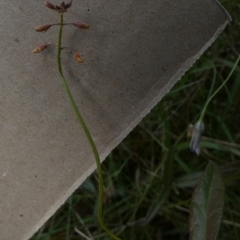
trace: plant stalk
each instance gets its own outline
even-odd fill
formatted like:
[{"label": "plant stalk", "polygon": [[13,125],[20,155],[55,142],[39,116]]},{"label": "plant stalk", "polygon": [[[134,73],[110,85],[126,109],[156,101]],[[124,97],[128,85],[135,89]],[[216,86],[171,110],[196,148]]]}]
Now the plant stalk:
[{"label": "plant stalk", "polygon": [[235,70],[235,69],[237,66],[240,60],[240,55],[239,55],[234,65],[229,74],[225,80],[223,82],[211,96],[210,96],[205,104],[205,105],[202,111],[200,116],[199,121],[203,122],[203,120],[206,110],[208,106],[211,101],[215,96],[222,88],[227,82],[230,78]]},{"label": "plant stalk", "polygon": [[62,39],[63,25],[64,27],[63,18],[63,13],[60,13],[60,24],[58,40],[57,55],[58,70],[62,81],[62,83],[66,92],[71,105],[79,122],[85,133],[91,147],[94,154],[95,159],[97,167],[98,177],[98,221],[101,228],[113,239],[117,240],[121,240],[121,239],[114,235],[105,225],[103,221],[103,212],[102,208],[103,204],[103,179],[102,172],[101,163],[97,148],[87,127],[80,113],[71,93],[62,71],[61,58],[61,53],[62,49],[61,47]]}]

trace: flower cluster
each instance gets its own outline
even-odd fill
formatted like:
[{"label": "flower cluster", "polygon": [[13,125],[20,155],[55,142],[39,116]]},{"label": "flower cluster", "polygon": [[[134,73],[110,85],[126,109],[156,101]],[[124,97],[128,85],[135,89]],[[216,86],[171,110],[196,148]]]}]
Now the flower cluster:
[{"label": "flower cluster", "polygon": [[[38,32],[45,32],[51,27],[57,25],[63,26],[64,25],[72,25],[79,29],[88,29],[89,27],[89,25],[85,23],[79,22],[75,22],[71,23],[61,23],[45,24],[40,26],[35,29]],[[65,3],[64,1],[58,5],[55,5],[47,1],[45,1],[44,5],[51,9],[56,11],[61,14],[65,13],[72,5],[72,0],[68,3]],[[32,53],[40,53],[46,49],[50,44],[44,44],[46,45],[41,45],[32,50]],[[74,58],[77,62],[82,63],[83,63],[83,60],[79,52],[75,51],[74,52]],[[60,48],[63,49],[63,48],[64,47]]]},{"label": "flower cluster", "polygon": [[71,7],[72,3],[72,0],[68,3],[66,5],[64,1],[61,3],[59,4],[61,5],[53,5],[52,3],[45,1],[45,5],[49,8],[55,10],[60,13],[68,12],[67,11],[67,9]]}]

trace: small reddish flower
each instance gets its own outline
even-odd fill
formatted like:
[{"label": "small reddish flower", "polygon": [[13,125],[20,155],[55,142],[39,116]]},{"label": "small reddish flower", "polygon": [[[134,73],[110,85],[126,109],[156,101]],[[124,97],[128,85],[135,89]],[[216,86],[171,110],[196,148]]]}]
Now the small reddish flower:
[{"label": "small reddish flower", "polygon": [[64,1],[61,3],[59,4],[61,5],[53,5],[52,3],[45,1],[45,5],[49,8],[55,10],[60,13],[68,12],[67,11],[67,9],[71,7],[72,3],[72,0],[68,3],[66,5]]},{"label": "small reddish flower", "polygon": [[66,5],[64,1],[61,3],[60,3],[59,7],[57,4],[55,7],[58,12],[61,13],[67,12],[67,9],[71,7],[72,3],[72,0],[68,3]]},{"label": "small reddish flower", "polygon": [[74,58],[77,62],[82,63],[83,63],[83,60],[79,52],[75,51],[74,54]]},{"label": "small reddish flower", "polygon": [[32,50],[32,53],[40,53],[45,49],[46,49],[48,45],[41,45]]},{"label": "small reddish flower", "polygon": [[88,29],[89,27],[89,25],[81,22],[77,22],[73,23],[74,26],[80,29]]},{"label": "small reddish flower", "polygon": [[66,4],[63,2],[65,6],[64,5],[65,9],[66,9],[70,8],[72,4],[72,0],[70,2]]},{"label": "small reddish flower", "polygon": [[54,5],[52,3],[45,1],[45,3],[44,3],[47,7],[51,9],[56,10]]},{"label": "small reddish flower", "polygon": [[49,24],[45,24],[47,25],[43,25],[36,28],[36,31],[39,32],[45,32],[53,25]]}]

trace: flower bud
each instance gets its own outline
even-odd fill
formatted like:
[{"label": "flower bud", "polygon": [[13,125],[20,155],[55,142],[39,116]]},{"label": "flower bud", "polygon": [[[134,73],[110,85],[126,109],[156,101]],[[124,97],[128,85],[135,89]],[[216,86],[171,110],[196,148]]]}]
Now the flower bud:
[{"label": "flower bud", "polygon": [[201,121],[197,121],[193,127],[193,131],[191,140],[190,145],[190,151],[193,152],[195,152],[199,157],[200,151],[200,146],[201,136],[204,130],[204,123]]},{"label": "flower bud", "polygon": [[43,25],[36,28],[36,31],[39,32],[45,32],[53,25],[49,24],[45,24],[47,25]]},{"label": "flower bud", "polygon": [[89,25],[81,22],[77,22],[73,23],[73,25],[80,29],[88,29],[89,27]]},{"label": "flower bud", "polygon": [[45,48],[47,48],[48,45],[41,45],[32,50],[32,53],[38,53],[42,52]]},{"label": "flower bud", "polygon": [[48,8],[56,10],[55,9],[55,7],[52,3],[45,1],[45,3],[44,3]]},{"label": "flower bud", "polygon": [[83,63],[83,60],[81,56],[80,57],[80,52],[79,54],[76,50],[74,53],[74,58],[77,62],[82,63]]},{"label": "flower bud", "polygon": [[65,5],[64,8],[66,9],[70,8],[72,4],[72,0],[68,3],[67,4],[63,4]]}]

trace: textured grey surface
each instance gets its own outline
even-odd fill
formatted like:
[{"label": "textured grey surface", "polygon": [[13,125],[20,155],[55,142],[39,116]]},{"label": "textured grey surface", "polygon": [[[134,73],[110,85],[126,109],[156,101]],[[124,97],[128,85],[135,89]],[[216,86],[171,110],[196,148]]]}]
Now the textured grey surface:
[{"label": "textured grey surface", "polygon": [[[79,50],[84,56],[85,63],[81,65],[73,61],[71,53],[66,50],[63,54],[64,71],[77,103],[95,140],[102,159],[129,133],[195,61],[199,56],[215,39],[229,21],[229,17],[219,4],[213,0],[170,1],[140,0],[121,1],[117,0],[107,1],[80,0],[75,2],[65,17],[66,22],[81,21],[90,24],[90,29],[81,31],[71,26],[64,28],[63,45]],[[38,45],[46,43],[57,43],[57,28],[52,28],[42,35],[33,31],[37,26],[58,21],[58,14],[45,7],[42,1],[1,0],[0,5],[0,29],[1,33],[0,48],[0,213],[0,228],[1,240],[26,240],[43,224],[95,168],[94,160],[90,148],[69,104],[58,76],[56,60],[56,52],[53,46],[39,55],[32,55],[30,51]],[[59,4],[58,0],[52,3]]]}]

